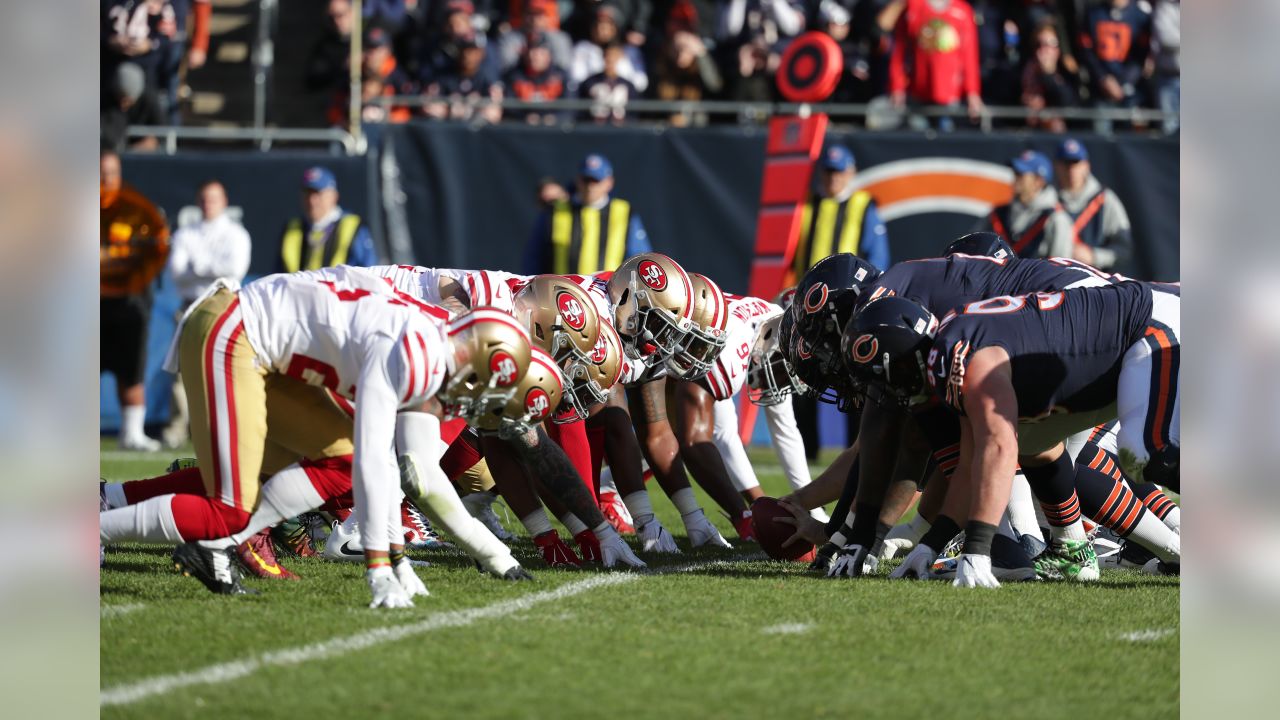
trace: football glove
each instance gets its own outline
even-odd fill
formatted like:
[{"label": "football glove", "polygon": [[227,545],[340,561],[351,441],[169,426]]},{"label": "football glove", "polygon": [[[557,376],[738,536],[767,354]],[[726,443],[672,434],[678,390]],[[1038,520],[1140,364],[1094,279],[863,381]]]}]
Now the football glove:
[{"label": "football glove", "polygon": [[534,537],[534,542],[541,552],[545,562],[551,567],[574,569],[581,567],[581,561],[572,550],[561,539],[555,530],[551,530]]},{"label": "football glove", "polygon": [[927,545],[918,544],[907,556],[901,565],[890,574],[890,579],[929,579],[932,565],[938,553]]},{"label": "football glove", "polygon": [[642,542],[642,551],[649,552],[679,554],[681,553],[669,531],[656,518],[639,527],[639,535]]},{"label": "football glove", "polygon": [[830,565],[827,572],[827,577],[857,577],[868,574],[874,573],[878,566],[878,560],[876,556],[869,554],[868,549],[861,545],[855,544],[848,544],[843,547]]},{"label": "football glove", "polygon": [[412,561],[407,558],[403,558],[393,566],[394,575],[401,587],[410,598],[418,596],[430,596],[429,592],[425,585],[413,570]]},{"label": "football glove", "polygon": [[648,566],[635,555],[629,547],[610,525],[603,530],[595,532],[599,543],[604,567],[611,568],[621,562],[631,567],[640,568]]},{"label": "football glove", "polygon": [[572,537],[577,544],[582,561],[587,562],[601,562],[601,549],[600,544],[596,536],[590,529],[582,531]]},{"label": "football glove", "polygon": [[840,550],[839,546],[829,542],[824,544],[818,549],[815,557],[807,568],[809,572],[827,574],[831,567],[835,556]]},{"label": "football glove", "polygon": [[709,521],[701,509],[700,509],[682,517],[691,546],[695,548],[705,545],[713,547],[732,548],[730,544]]},{"label": "football glove", "polygon": [[372,600],[369,605],[370,608],[410,608],[414,606],[412,600],[399,583],[392,569],[388,566],[380,566],[366,571],[366,578],[372,594]]},{"label": "football glove", "polygon": [[970,588],[974,587],[997,588],[1001,585],[992,572],[992,561],[990,555],[964,554],[959,558],[956,576],[953,582],[953,586]]}]

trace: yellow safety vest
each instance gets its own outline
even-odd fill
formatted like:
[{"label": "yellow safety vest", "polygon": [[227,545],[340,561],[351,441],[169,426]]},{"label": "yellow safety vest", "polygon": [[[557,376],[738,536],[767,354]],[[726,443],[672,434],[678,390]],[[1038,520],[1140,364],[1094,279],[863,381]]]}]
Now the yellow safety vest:
[{"label": "yellow safety vest", "polygon": [[[304,237],[302,221],[296,217],[289,222],[283,235],[281,255],[285,272],[296,272],[300,270],[312,270],[344,264],[351,244],[361,224],[361,218],[354,214],[345,214],[335,223],[336,228],[326,231],[324,242],[308,243]],[[308,247],[308,251],[305,265],[301,262],[304,245]],[[325,256],[325,248],[332,248],[326,260]]]},{"label": "yellow safety vest", "polygon": [[[834,252],[858,254],[866,209],[873,198],[867,191],[857,191],[844,203],[846,207],[842,224],[839,229],[838,250],[834,243],[837,232],[837,221],[841,203],[831,198],[813,198],[803,206],[800,233],[794,256],[794,270],[797,279],[816,263]],[[818,200],[815,219],[814,200]]]},{"label": "yellow safety vest", "polygon": [[[630,208],[629,202],[619,199],[611,199],[607,207],[608,215],[603,263],[600,257],[601,223],[600,210],[584,206],[579,209],[576,224],[573,206],[563,199],[555,204],[551,220],[552,270],[554,274],[571,274],[590,275],[603,270],[613,271],[625,260]],[[571,262],[574,239],[578,240],[576,264]]]}]

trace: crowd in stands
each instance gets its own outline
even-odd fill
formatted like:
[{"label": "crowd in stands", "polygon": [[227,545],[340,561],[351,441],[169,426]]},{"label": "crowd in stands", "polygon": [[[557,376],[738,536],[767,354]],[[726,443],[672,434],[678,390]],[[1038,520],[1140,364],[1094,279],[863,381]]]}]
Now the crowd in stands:
[{"label": "crowd in stands", "polygon": [[[774,80],[784,50],[803,31],[830,34],[844,52],[844,70],[831,102],[869,103],[882,97],[896,111],[943,107],[955,108],[953,116],[928,120],[943,131],[975,122],[986,106],[1025,106],[1025,117],[1002,122],[1062,132],[1091,125],[1061,116],[1060,108],[1154,108],[1176,113],[1179,106],[1180,0],[370,0],[363,3],[361,93],[364,120],[397,122],[417,117],[544,123],[568,120],[617,124],[635,118],[690,122],[689,115],[637,114],[626,107],[632,99],[780,101]],[[160,112],[174,113],[174,70],[183,52],[203,54],[198,27],[188,44],[184,24],[193,7],[210,6],[198,0],[104,0],[103,31],[104,115],[118,91],[114,74],[122,63],[139,65],[161,97]],[[314,3],[325,15],[325,34],[310,51],[306,69],[307,89],[330,97],[329,123],[344,125],[350,116],[350,37],[357,25],[351,0]],[[533,103],[561,99],[589,100],[590,108],[574,113],[511,106],[511,100]],[[391,108],[379,98],[410,95],[414,101]],[[1163,123],[1164,132],[1177,132],[1176,114]],[[1098,121],[1096,130],[1111,130],[1109,121]]]}]

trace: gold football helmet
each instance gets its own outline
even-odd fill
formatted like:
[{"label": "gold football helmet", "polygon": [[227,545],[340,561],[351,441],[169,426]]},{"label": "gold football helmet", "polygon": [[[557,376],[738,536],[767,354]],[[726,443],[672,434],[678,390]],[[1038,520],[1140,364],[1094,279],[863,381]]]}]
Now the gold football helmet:
[{"label": "gold football helmet", "polygon": [[667,362],[668,368],[679,378],[693,380],[709,372],[726,343],[728,318],[727,302],[723,293],[715,283],[701,273],[688,273],[693,291],[692,327],[682,346]]},{"label": "gold football helmet", "polygon": [[564,382],[559,368],[552,357],[536,346],[531,347],[531,359],[528,371],[516,386],[514,394],[502,408],[490,408],[485,414],[474,419],[471,424],[480,431],[508,435],[521,434],[556,413],[564,396]]},{"label": "gold football helmet", "polygon": [[600,338],[588,359],[590,363],[574,365],[573,375],[566,374],[567,389],[565,394],[563,412],[554,418],[554,422],[561,423],[588,418],[592,406],[607,401],[610,390],[620,377],[623,365],[622,344],[616,332],[608,322],[600,322]]},{"label": "gold football helmet", "polygon": [[611,276],[607,286],[610,302],[614,309],[614,325],[621,339],[626,356],[652,368],[670,357],[680,348],[692,326],[693,292],[689,277],[680,265],[666,255],[650,252],[634,256],[625,261]]},{"label": "gold football helmet", "polygon": [[532,342],[554,357],[557,363],[563,363],[570,357],[586,363],[599,338],[599,317],[594,303],[583,288],[563,277],[555,275],[539,275],[530,279],[513,297],[513,315],[527,328]]},{"label": "gold football helmet", "polygon": [[438,395],[448,415],[472,422],[496,410],[501,412],[513,395],[530,366],[531,353],[528,334],[509,314],[488,306],[481,306],[454,318],[447,326],[452,353],[448,370],[449,375]]},{"label": "gold football helmet", "polygon": [[786,313],[772,317],[762,323],[750,354],[747,378],[749,400],[757,405],[768,406],[780,404],[791,394],[804,386],[796,377],[783,352],[781,326]]}]

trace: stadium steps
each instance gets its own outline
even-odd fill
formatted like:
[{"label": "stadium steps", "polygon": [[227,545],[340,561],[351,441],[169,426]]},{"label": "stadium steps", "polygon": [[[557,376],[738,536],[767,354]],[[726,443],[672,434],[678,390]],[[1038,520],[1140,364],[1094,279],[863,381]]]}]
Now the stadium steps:
[{"label": "stadium steps", "polygon": [[190,90],[182,100],[184,122],[191,126],[240,126],[253,124],[253,72],[251,57],[258,21],[258,2],[254,0],[212,0],[213,10],[210,22],[210,42],[208,60],[201,69],[187,71],[186,84]]}]

